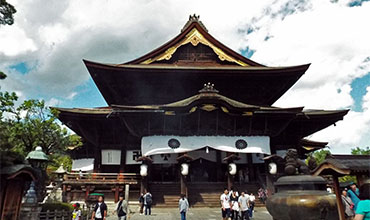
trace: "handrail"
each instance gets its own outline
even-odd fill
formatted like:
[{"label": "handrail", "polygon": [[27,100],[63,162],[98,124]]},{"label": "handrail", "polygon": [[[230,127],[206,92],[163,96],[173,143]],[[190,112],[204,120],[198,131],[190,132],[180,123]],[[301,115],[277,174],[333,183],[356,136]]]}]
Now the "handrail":
[{"label": "handrail", "polygon": [[78,183],[94,183],[98,182],[115,183],[137,183],[140,178],[140,175],[136,173],[69,173],[65,174],[63,179],[67,182]]}]

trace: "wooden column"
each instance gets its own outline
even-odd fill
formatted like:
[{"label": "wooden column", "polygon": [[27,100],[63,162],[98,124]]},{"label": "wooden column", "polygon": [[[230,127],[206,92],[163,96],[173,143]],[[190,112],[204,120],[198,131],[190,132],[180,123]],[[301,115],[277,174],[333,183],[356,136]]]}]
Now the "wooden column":
[{"label": "wooden column", "polygon": [[126,157],[126,150],[122,148],[121,149],[121,156],[120,169],[120,173],[124,173],[125,169]]},{"label": "wooden column", "polygon": [[222,166],[221,151],[217,150],[216,151],[216,176],[217,180],[216,180],[217,182],[221,180],[224,181],[224,174],[222,172]]},{"label": "wooden column", "polygon": [[272,175],[267,171],[266,174],[266,187],[268,191],[268,196],[270,196],[275,193],[274,180]]},{"label": "wooden column", "polygon": [[147,192],[148,188],[147,189],[148,182],[147,184],[148,180],[148,177],[146,176],[147,177],[142,177],[141,182],[140,193],[146,194],[144,193]]},{"label": "wooden column", "polygon": [[181,170],[180,173],[180,180],[181,190],[181,194],[187,195],[185,196],[188,197],[188,191],[186,179],[186,176],[182,175],[181,174]]},{"label": "wooden column", "polygon": [[253,167],[253,163],[252,154],[248,153],[247,154],[247,162],[248,172],[249,182],[251,182],[255,180],[255,171]]},{"label": "wooden column", "polygon": [[119,198],[119,186],[115,186],[114,190],[115,192],[114,196],[115,195],[114,197],[115,201],[116,204],[118,202]]},{"label": "wooden column", "polygon": [[231,188],[232,186],[233,188],[234,180],[234,176],[232,176],[229,172],[228,170],[228,179],[227,182],[229,191]]},{"label": "wooden column", "polygon": [[334,189],[336,196],[337,205],[339,218],[341,220],[345,220],[344,208],[343,205],[340,191],[339,186],[338,178],[337,176],[333,176]]},{"label": "wooden column", "polygon": [[89,193],[90,193],[90,187],[88,184],[86,187],[85,200],[86,201],[87,201]]}]

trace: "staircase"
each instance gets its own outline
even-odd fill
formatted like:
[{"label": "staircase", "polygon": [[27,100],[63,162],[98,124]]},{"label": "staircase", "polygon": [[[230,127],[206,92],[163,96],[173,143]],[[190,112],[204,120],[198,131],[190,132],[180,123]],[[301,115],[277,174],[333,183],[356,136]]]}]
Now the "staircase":
[{"label": "staircase", "polygon": [[[192,207],[220,207],[220,196],[223,192],[223,190],[227,185],[224,183],[192,183],[188,185],[188,197],[190,203]],[[250,183],[241,185],[235,184],[234,189],[239,191],[246,190],[249,195],[252,191],[256,195],[259,188],[259,185],[255,183]],[[257,198],[254,206],[264,206]]]},{"label": "staircase", "polygon": [[[223,192],[224,187],[226,187],[226,184],[222,182],[221,183],[215,182],[198,182],[196,183],[188,183],[188,199],[191,207],[220,207],[220,196]],[[150,183],[150,191],[153,196],[153,205],[156,207],[178,207],[178,203],[180,196],[180,183],[165,183]],[[260,186],[256,183],[251,183],[239,185],[236,183],[234,187],[237,191],[247,190],[249,195],[252,191],[256,197],[255,205],[256,207],[265,206],[257,199],[257,192]]]},{"label": "staircase", "polygon": [[163,182],[159,182],[161,183],[150,183],[150,193],[152,194],[153,198],[153,205],[156,207],[178,207],[178,202],[180,198],[180,192],[181,194],[180,187],[180,183],[168,182],[170,183]]}]

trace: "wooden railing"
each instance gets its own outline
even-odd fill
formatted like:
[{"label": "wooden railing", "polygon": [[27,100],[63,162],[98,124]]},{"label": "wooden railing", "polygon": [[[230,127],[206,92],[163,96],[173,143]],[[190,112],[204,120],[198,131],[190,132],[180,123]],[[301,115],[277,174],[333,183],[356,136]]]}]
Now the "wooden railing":
[{"label": "wooden railing", "polygon": [[101,183],[110,184],[137,184],[141,178],[141,176],[135,173],[81,173],[83,174],[75,173],[68,173],[64,175],[64,183],[79,183],[83,184],[87,183],[92,184],[103,184]]}]

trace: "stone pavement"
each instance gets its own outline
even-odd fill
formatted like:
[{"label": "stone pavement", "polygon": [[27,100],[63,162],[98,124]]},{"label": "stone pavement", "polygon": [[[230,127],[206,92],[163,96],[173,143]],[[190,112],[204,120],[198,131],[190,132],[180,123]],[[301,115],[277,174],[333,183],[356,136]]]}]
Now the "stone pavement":
[{"label": "stone pavement", "polygon": [[[139,215],[139,213],[134,213],[130,215],[130,220],[165,220],[180,219],[180,216],[176,208],[152,208],[152,215],[150,216]],[[187,220],[221,220],[221,212],[219,208],[192,208],[187,214]],[[257,207],[254,213],[252,220],[272,220],[272,218],[264,207]],[[114,220],[118,218],[111,215],[106,220]]]}]

